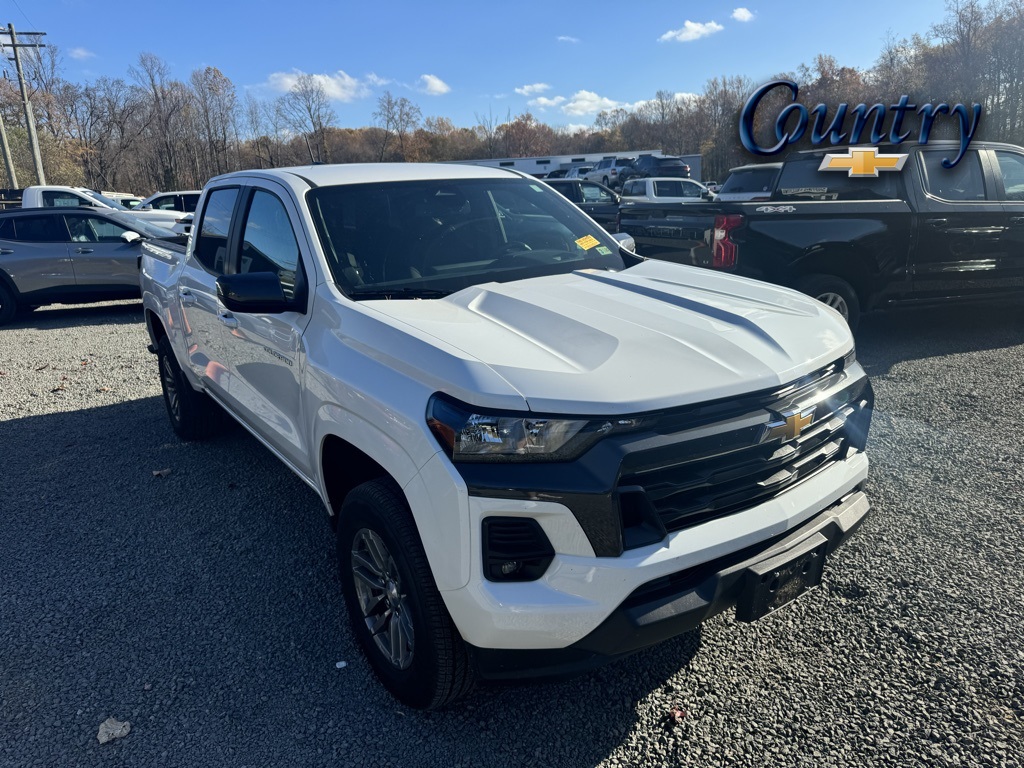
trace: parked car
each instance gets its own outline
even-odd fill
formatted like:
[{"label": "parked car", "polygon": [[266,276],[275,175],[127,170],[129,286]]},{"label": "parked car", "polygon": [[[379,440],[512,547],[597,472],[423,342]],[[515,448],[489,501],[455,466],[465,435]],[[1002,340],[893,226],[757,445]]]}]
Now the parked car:
[{"label": "parked car", "polygon": [[662,177],[679,178],[689,178],[691,169],[689,165],[679,158],[673,157],[658,157],[651,155],[642,155],[637,158],[627,167],[620,170],[618,178],[620,185],[634,178]]},{"label": "parked car", "polygon": [[[85,206],[113,212],[125,212],[126,210],[120,203],[88,188],[56,185],[38,185],[25,188],[22,193],[21,204],[22,208],[71,207]],[[177,216],[174,211],[140,210],[138,207],[130,211],[130,215],[170,230]]]},{"label": "parked car", "polygon": [[566,174],[565,178],[576,179],[581,178],[585,178],[585,174],[592,170],[593,166],[589,165],[583,165],[570,168]]},{"label": "parked car", "polygon": [[555,169],[546,174],[545,179],[558,179],[565,178],[567,174],[567,169]]},{"label": "parked car", "polygon": [[829,305],[855,326],[862,312],[889,307],[965,301],[1022,301],[1024,288],[1024,147],[975,140],[956,166],[947,170],[941,162],[959,152],[959,142],[932,142],[926,145],[887,147],[881,151],[908,153],[902,172],[881,172],[877,177],[851,178],[845,173],[818,171],[825,153],[843,153],[849,148],[839,147],[796,153],[769,168],[758,166],[763,175],[759,185],[773,187],[768,202],[713,203],[678,206],[639,203],[621,206],[620,230],[633,235],[640,255],[696,265],[793,287]]},{"label": "parked car", "polygon": [[186,190],[171,192],[158,192],[142,200],[138,207],[139,210],[150,210],[173,211],[184,213],[194,213],[200,195],[202,190]]},{"label": "parked car", "polygon": [[710,192],[715,193],[719,191],[721,185],[716,181],[713,180],[701,182],[707,187]]},{"label": "parked car", "polygon": [[716,194],[716,200],[724,202],[744,202],[765,201],[770,199],[783,164],[779,162],[744,165],[731,169],[729,176]]},{"label": "parked car", "polygon": [[[141,271],[144,313],[170,425],[183,440],[216,434],[223,408],[314,490],[334,520],[339,579],[354,637],[379,680],[404,704],[420,708],[442,707],[467,693],[476,677],[506,679],[581,671],[688,631],[728,608],[742,621],[756,621],[820,582],[824,565],[868,515],[866,441],[874,397],[847,326],[836,313],[805,295],[764,283],[638,257],[546,185],[506,169],[454,164],[409,163],[312,166],[232,173],[208,182],[188,244],[146,242]],[[228,441],[207,457],[228,469],[242,457]]]},{"label": "parked car", "polygon": [[125,208],[131,211],[142,203],[143,199],[138,197],[121,197],[116,200]]},{"label": "parked car", "polygon": [[615,232],[620,200],[619,195],[605,186],[596,182],[578,179],[556,179],[547,181],[550,186],[571,201],[600,224],[609,232]]},{"label": "parked car", "polygon": [[127,213],[84,208],[58,208],[12,209],[0,212],[0,325],[10,322],[18,311],[55,303],[79,303],[140,297],[138,264],[141,240],[171,238],[175,237],[170,230],[149,224]]},{"label": "parked car", "polygon": [[676,203],[677,202],[697,202],[710,199],[711,193],[703,184],[689,179],[669,178],[634,178],[623,183],[621,194],[621,201]]},{"label": "parked car", "polygon": [[619,157],[601,159],[593,168],[584,175],[587,180],[599,182],[605,186],[611,188],[616,188],[619,184],[619,175],[621,171],[632,163],[633,158]]}]

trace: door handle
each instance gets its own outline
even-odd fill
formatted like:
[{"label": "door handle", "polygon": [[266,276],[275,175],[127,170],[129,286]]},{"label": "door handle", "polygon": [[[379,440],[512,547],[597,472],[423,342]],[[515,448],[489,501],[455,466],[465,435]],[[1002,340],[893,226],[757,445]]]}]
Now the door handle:
[{"label": "door handle", "polygon": [[[1010,218],[1010,224],[1014,226],[1020,226],[1024,225],[1024,216],[1015,216]],[[0,250],[0,253],[4,253],[8,251]]]},{"label": "door handle", "polygon": [[80,247],[75,249],[75,253],[84,254],[93,253],[95,249],[89,248]]},{"label": "door handle", "polygon": [[925,223],[935,228],[940,228],[945,227],[948,223],[948,219],[944,218],[935,218],[933,219],[927,219]]},{"label": "door handle", "polygon": [[196,298],[194,294],[187,288],[179,288],[179,297],[183,304],[190,305],[194,304],[196,302]]},{"label": "door handle", "polygon": [[16,251],[12,250],[14,249],[0,248],[0,255],[9,255],[14,253]]},{"label": "door handle", "polygon": [[229,312],[220,312],[218,315],[218,319],[226,326],[233,329],[238,327],[238,320]]}]

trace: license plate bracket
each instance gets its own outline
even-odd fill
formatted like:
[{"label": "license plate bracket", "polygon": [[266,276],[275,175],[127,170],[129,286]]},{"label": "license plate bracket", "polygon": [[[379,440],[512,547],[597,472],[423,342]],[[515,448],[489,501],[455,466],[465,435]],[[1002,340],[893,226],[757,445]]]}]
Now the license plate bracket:
[{"label": "license plate bracket", "polygon": [[816,533],[795,548],[749,566],[744,574],[742,591],[736,605],[736,617],[739,621],[752,622],[791,602],[808,590],[820,584],[829,543],[822,534]]}]

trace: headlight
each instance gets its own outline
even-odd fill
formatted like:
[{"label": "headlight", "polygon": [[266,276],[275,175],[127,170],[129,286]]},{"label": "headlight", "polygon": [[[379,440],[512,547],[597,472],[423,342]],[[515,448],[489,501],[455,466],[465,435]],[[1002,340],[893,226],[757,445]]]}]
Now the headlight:
[{"label": "headlight", "polygon": [[637,427],[639,420],[634,418],[597,420],[543,416],[528,413],[490,412],[471,408],[434,395],[428,404],[427,415],[428,425],[454,461],[563,461],[575,459],[608,433]]}]

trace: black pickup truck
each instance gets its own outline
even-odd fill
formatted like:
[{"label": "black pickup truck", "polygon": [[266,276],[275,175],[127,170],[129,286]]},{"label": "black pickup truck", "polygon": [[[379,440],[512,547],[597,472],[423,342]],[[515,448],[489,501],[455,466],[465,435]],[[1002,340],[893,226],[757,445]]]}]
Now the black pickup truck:
[{"label": "black pickup truck", "polygon": [[953,169],[943,168],[942,159],[956,157],[959,146],[952,143],[941,142],[911,147],[881,147],[883,153],[910,152],[901,172],[879,172],[878,178],[849,178],[845,173],[818,171],[824,154],[846,152],[846,147],[796,153],[786,159],[769,201],[746,203],[711,202],[682,205],[622,203],[618,230],[634,237],[640,255],[732,272],[803,290],[837,309],[855,327],[861,312],[902,304],[972,299],[992,300],[1024,294],[1024,148],[1006,144],[975,142]]}]

